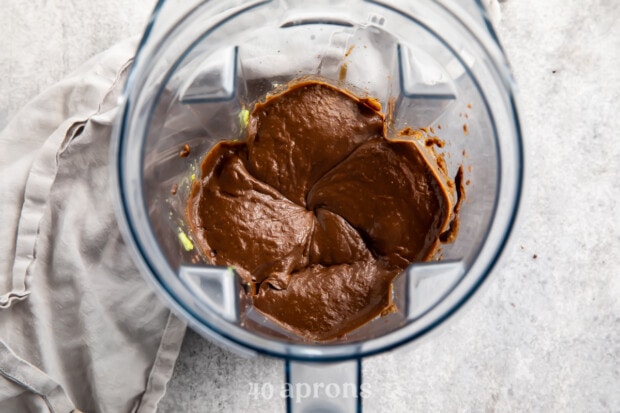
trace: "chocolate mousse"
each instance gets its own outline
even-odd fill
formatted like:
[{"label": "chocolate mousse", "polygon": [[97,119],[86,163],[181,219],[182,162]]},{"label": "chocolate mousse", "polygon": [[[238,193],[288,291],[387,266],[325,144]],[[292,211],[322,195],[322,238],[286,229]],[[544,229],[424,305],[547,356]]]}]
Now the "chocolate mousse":
[{"label": "chocolate mousse", "polygon": [[214,264],[233,266],[241,277],[256,309],[283,327],[308,340],[328,340],[338,338],[378,316],[391,304],[391,282],[410,263],[432,259],[452,217],[450,193],[438,175],[442,172],[431,166],[416,144],[406,139],[387,139],[384,115],[375,99],[360,98],[323,82],[307,81],[297,83],[255,105],[249,119],[247,139],[240,142],[222,141],[210,150],[201,165],[202,178],[194,182],[187,208],[187,215],[194,238],[207,260]]}]

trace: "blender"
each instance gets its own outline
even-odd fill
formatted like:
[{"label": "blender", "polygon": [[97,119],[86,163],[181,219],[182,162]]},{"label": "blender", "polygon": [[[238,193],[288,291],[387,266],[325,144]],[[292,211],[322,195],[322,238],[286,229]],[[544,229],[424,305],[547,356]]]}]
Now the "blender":
[{"label": "blender", "polygon": [[[139,46],[122,98],[113,137],[112,170],[115,179],[118,222],[136,263],[170,308],[201,335],[233,351],[247,355],[263,354],[285,359],[287,409],[292,412],[361,411],[364,394],[361,372],[361,359],[418,340],[446,321],[469,300],[493,269],[513,227],[519,203],[523,176],[523,152],[512,77],[504,54],[480,0],[357,0],[339,1],[265,0],[193,1],[159,0]],[[445,143],[438,153],[444,159],[448,175],[453,177],[461,167],[467,195],[459,211],[459,234],[453,242],[441,246],[441,260],[410,264],[393,282],[392,295],[395,311],[377,318],[341,338],[327,342],[308,342],[285,330],[254,309],[233,267],[213,266],[195,245],[184,215],[191,185],[199,176],[201,158],[220,140],[243,139],[253,103],[299,78],[316,78],[379,101],[389,112],[388,136],[406,128],[433,130]]]}]

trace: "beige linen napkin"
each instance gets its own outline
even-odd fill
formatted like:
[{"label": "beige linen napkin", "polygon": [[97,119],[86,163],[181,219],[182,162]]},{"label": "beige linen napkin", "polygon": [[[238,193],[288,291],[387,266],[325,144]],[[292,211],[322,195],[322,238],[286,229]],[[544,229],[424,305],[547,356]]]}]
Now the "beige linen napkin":
[{"label": "beige linen napkin", "polygon": [[0,134],[0,412],[71,412],[74,408],[86,412],[153,412],[163,395],[182,342],[185,326],[155,296],[152,289],[138,273],[121,238],[115,218],[108,164],[111,128],[116,112],[116,103],[122,89],[137,42],[133,38],[92,59],[78,70],[27,105]]}]

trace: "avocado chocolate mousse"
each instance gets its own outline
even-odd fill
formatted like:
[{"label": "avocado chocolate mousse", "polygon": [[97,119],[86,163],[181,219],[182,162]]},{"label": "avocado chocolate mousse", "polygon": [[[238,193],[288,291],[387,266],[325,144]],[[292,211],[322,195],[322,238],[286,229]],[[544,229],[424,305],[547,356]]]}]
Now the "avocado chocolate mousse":
[{"label": "avocado chocolate mousse", "polygon": [[308,340],[322,341],[338,338],[380,315],[391,303],[391,283],[410,263],[430,260],[437,251],[441,234],[448,228],[453,217],[451,197],[436,168],[431,166],[416,144],[408,139],[387,139],[385,120],[376,101],[360,98],[326,83],[307,81],[290,85],[287,89],[256,104],[249,118],[247,137],[243,142],[222,141],[210,150],[201,165],[202,178],[194,182],[187,208],[187,215],[194,238],[205,257],[213,264],[233,266],[246,286],[255,308],[283,327]]}]

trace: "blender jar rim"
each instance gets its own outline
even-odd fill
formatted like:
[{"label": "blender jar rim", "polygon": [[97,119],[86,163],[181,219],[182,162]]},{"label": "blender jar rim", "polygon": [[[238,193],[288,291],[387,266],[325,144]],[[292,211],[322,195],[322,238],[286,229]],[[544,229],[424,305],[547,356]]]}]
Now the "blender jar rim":
[{"label": "blender jar rim", "polygon": [[[514,198],[512,208],[505,220],[503,231],[491,257],[487,257],[477,278],[439,315],[421,329],[413,331],[412,325],[406,325],[382,336],[359,342],[315,345],[276,341],[254,334],[239,326],[229,325],[224,329],[210,322],[191,308],[164,280],[143,245],[144,237],[138,234],[140,224],[148,226],[148,218],[143,214],[136,214],[131,195],[126,188],[129,180],[125,173],[126,153],[123,146],[127,138],[127,125],[136,93],[132,88],[136,81],[138,62],[164,0],[159,0],[138,50],[134,65],[131,69],[122,99],[121,110],[113,132],[114,142],[112,146],[113,180],[116,184],[117,216],[122,233],[131,246],[130,250],[141,267],[141,273],[151,281],[173,310],[200,332],[242,352],[255,352],[295,360],[324,362],[364,357],[392,349],[423,336],[442,324],[463,306],[478,289],[491,272],[505,246],[515,221],[520,201],[523,173],[523,153],[520,128],[512,81],[501,47],[492,33],[492,45],[486,38],[482,47],[493,64],[494,73],[499,77],[506,99],[509,103],[514,126],[516,174],[511,194]],[[444,40],[443,42],[462,63],[467,68],[457,52]],[[445,295],[454,295],[454,291],[464,285],[460,282]],[[501,184],[502,160],[498,158],[499,180]],[[497,213],[498,194],[496,194],[493,215]],[[477,85],[478,79],[469,71],[471,80]],[[446,304],[445,299],[434,305],[433,311],[442,304]],[[174,270],[165,262],[165,268],[175,275]],[[155,241],[152,232],[148,232],[151,243]],[[473,263],[480,260],[480,250]],[[479,36],[472,32],[473,36],[480,41]],[[232,334],[228,327],[232,328],[237,334]],[[371,2],[386,7],[383,3]],[[430,28],[425,27],[440,39]],[[147,211],[146,206],[142,205],[143,211]],[[401,10],[391,9],[402,14]],[[161,88],[167,83],[163,80]],[[404,16],[415,20],[413,16]],[[499,139],[495,131],[495,140]],[[495,50],[489,52],[489,47]],[[486,240],[480,249],[486,245]]]}]

